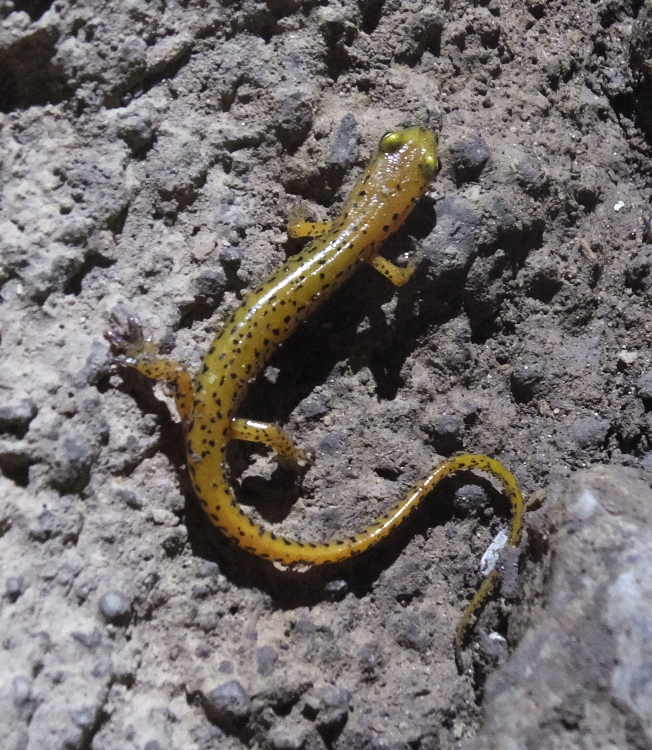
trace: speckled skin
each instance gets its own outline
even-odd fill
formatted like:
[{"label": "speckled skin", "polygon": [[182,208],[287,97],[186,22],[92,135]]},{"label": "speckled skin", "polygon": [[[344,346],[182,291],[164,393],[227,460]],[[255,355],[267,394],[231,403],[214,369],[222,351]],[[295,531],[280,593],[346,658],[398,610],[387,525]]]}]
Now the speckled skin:
[{"label": "speckled skin", "polygon": [[237,503],[226,479],[224,457],[229,439],[244,439],[271,444],[280,456],[302,465],[306,457],[278,427],[235,418],[248,386],[266,364],[274,351],[311,312],[350,277],[360,263],[369,262],[398,286],[408,280],[414,267],[399,268],[377,255],[381,242],[401,225],[428,186],[437,169],[437,142],[431,131],[416,127],[384,135],[369,165],[356,184],[338,220],[332,225],[294,222],[291,228],[294,234],[312,236],[324,232],[247,295],[214,340],[194,381],[180,365],[156,357],[150,342],[128,350],[128,363],[149,377],[167,381],[174,387],[177,405],[185,423],[189,471],[201,505],[215,526],[245,549],[261,557],[287,565],[308,565],[334,563],[370,548],[404,520],[443,477],[456,470],[477,468],[494,475],[503,485],[512,502],[514,514],[510,544],[518,544],[523,500],[513,476],[499,463],[484,456],[467,455],[447,460],[416,485],[406,498],[361,532],[323,543],[304,542],[278,536],[252,521]]}]

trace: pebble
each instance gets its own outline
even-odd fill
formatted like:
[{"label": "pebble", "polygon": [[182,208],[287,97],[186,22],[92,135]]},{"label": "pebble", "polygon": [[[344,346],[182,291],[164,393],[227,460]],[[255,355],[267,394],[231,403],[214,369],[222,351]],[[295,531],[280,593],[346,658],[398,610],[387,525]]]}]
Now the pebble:
[{"label": "pebble", "polygon": [[27,396],[21,396],[10,400],[4,404],[0,404],[0,431],[24,432],[27,428],[37,412],[37,408],[32,399]]},{"label": "pebble", "polygon": [[328,159],[330,164],[342,167],[348,167],[355,163],[358,155],[358,147],[359,137],[358,124],[353,114],[348,113],[341,120],[332,145]]},{"label": "pebble", "polygon": [[106,623],[121,624],[130,616],[131,604],[129,600],[121,594],[116,592],[109,592],[101,597],[98,603],[98,611]]},{"label": "pebble", "polygon": [[438,452],[444,455],[459,450],[463,447],[463,438],[465,429],[463,420],[458,415],[443,415],[430,419],[427,414],[422,424],[422,428],[431,437],[433,445]]},{"label": "pebble", "polygon": [[637,382],[637,395],[643,402],[644,406],[648,409],[652,408],[652,370],[648,370],[640,376]]},{"label": "pebble", "polygon": [[32,684],[30,680],[22,675],[15,676],[12,681],[13,695],[13,702],[16,707],[22,707],[30,701],[32,697],[31,688],[32,690]]},{"label": "pebble", "polygon": [[5,586],[5,593],[7,597],[11,602],[15,602],[24,592],[26,589],[26,585],[22,576],[11,576],[6,579]]},{"label": "pebble", "polygon": [[245,723],[251,714],[252,708],[251,699],[239,681],[233,679],[214,689],[204,696],[204,709],[208,718],[219,726],[227,728]]},{"label": "pebble", "polygon": [[595,449],[600,447],[606,439],[610,426],[609,421],[593,417],[583,417],[576,420],[572,426],[572,433],[578,446],[583,449]]},{"label": "pebble", "polygon": [[480,135],[474,135],[458,141],[452,145],[450,150],[451,166],[455,175],[457,182],[462,183],[477,180],[490,158],[490,151],[487,145]]},{"label": "pebble", "polygon": [[256,649],[256,658],[258,675],[267,676],[271,675],[275,668],[278,658],[278,652],[272,647],[267,645]]},{"label": "pebble", "polygon": [[526,403],[537,397],[541,397],[545,391],[545,383],[547,374],[547,370],[544,364],[539,362],[533,362],[527,364],[516,366],[512,372],[510,379],[510,384],[512,392],[517,402]]}]

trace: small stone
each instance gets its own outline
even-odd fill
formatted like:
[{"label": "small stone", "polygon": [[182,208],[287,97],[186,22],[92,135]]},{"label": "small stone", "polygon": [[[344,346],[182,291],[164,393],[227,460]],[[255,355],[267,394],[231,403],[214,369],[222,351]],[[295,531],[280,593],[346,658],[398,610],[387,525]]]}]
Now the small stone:
[{"label": "small stone", "polygon": [[11,602],[15,602],[24,592],[26,589],[26,585],[22,576],[11,576],[6,579],[5,588],[5,592],[7,597]]},{"label": "small stone", "polygon": [[609,421],[591,417],[585,417],[575,420],[572,426],[572,433],[578,446],[583,449],[599,449],[605,442],[610,426]]},{"label": "small stone", "polygon": [[278,111],[275,128],[279,140],[288,148],[295,148],[305,139],[313,123],[313,113],[312,98],[308,90],[303,87],[282,87],[277,88],[275,96],[278,102]]},{"label": "small stone", "polygon": [[541,397],[545,389],[543,386],[547,373],[546,368],[541,362],[534,362],[515,367],[511,375],[510,382],[512,392],[516,401],[523,403],[527,403],[536,397]]},{"label": "small stone", "polygon": [[279,724],[269,732],[268,737],[270,745],[273,750],[301,750],[304,746],[306,739],[306,728],[299,725],[286,726]]},{"label": "small stone", "polygon": [[274,648],[267,645],[256,649],[257,672],[262,676],[268,676],[273,672],[278,660],[278,654]]},{"label": "small stone", "polygon": [[0,405],[0,431],[8,431],[18,433],[24,433],[37,412],[37,408],[32,399],[26,396],[21,396],[10,400],[6,403]]},{"label": "small stone", "polygon": [[490,157],[490,152],[488,147],[484,140],[478,135],[474,135],[456,142],[451,148],[451,165],[458,183],[462,183],[477,180],[482,172]]},{"label": "small stone", "polygon": [[137,496],[133,491],[121,488],[119,488],[116,492],[117,497],[129,507],[135,510],[141,510],[144,505],[143,499]]},{"label": "small stone", "polygon": [[303,401],[300,406],[300,413],[305,417],[309,419],[315,419],[323,416],[327,414],[329,410],[327,398],[320,394],[313,394]]},{"label": "small stone", "polygon": [[52,467],[51,476],[52,486],[63,493],[80,492],[86,485],[90,478],[90,470],[96,454],[94,446],[71,438],[66,438],[58,445]]},{"label": "small stone", "polygon": [[162,750],[160,743],[156,740],[150,740],[145,743],[143,750]]},{"label": "small stone", "polygon": [[641,375],[637,383],[637,395],[643,402],[644,406],[648,409],[652,408],[652,370],[648,370]]},{"label": "small stone", "polygon": [[196,290],[200,297],[213,299],[213,303],[219,302],[223,297],[226,287],[226,277],[224,271],[218,267],[216,268],[207,268],[201,271],[195,282]]},{"label": "small stone", "polygon": [[232,662],[228,660],[222,660],[218,667],[218,671],[223,674],[233,674],[234,666]]},{"label": "small stone", "polygon": [[153,143],[156,133],[156,127],[157,113],[155,107],[148,103],[139,106],[126,108],[118,117],[117,126],[117,134],[129,147],[133,155],[142,156]]},{"label": "small stone", "polygon": [[110,592],[101,597],[98,604],[99,611],[102,617],[107,623],[122,624],[127,620],[130,613],[131,607],[130,601],[120,593],[114,592]]},{"label": "small stone", "polygon": [[358,124],[353,114],[348,113],[341,120],[332,145],[328,160],[330,164],[342,167],[348,167],[355,163],[358,152],[358,143],[359,139]]},{"label": "small stone", "polygon": [[621,350],[618,355],[618,362],[626,366],[629,366],[633,364],[637,361],[638,357],[638,353],[634,351]]},{"label": "small stone", "polygon": [[245,723],[251,714],[252,706],[251,699],[238,680],[233,679],[214,689],[204,697],[204,709],[208,718],[219,726],[228,727]]},{"label": "small stone", "polygon": [[345,689],[335,686],[327,685],[317,692],[317,696],[321,705],[319,712],[316,719],[316,726],[318,730],[329,743],[333,741],[341,731],[347,721],[349,712],[350,694]]},{"label": "small stone", "polygon": [[341,601],[346,595],[348,593],[349,587],[348,583],[342,579],[335,579],[337,580],[330,581],[325,585],[324,590],[326,597],[331,601]]},{"label": "small stone", "polygon": [[230,246],[223,249],[220,253],[220,260],[224,266],[226,266],[231,269],[236,270],[239,268],[242,262],[242,253],[235,247]]},{"label": "small stone", "polygon": [[477,514],[490,503],[487,493],[481,486],[474,484],[468,484],[456,490],[453,503],[456,514],[460,517],[465,518],[472,514]]},{"label": "small stone", "polygon": [[381,667],[383,663],[382,652],[377,642],[370,642],[361,647],[358,653],[358,659],[361,671],[361,680],[364,682],[372,682],[376,680],[378,676],[378,671]]},{"label": "small stone", "polygon": [[421,426],[427,434],[431,437],[433,444],[438,452],[445,454],[459,450],[463,447],[464,423],[460,417],[455,415],[444,415],[433,417],[427,413]]},{"label": "small stone", "polygon": [[30,701],[32,696],[31,691],[31,681],[27,678],[21,675],[14,677],[12,682],[13,694],[13,702],[16,707],[22,707]]}]

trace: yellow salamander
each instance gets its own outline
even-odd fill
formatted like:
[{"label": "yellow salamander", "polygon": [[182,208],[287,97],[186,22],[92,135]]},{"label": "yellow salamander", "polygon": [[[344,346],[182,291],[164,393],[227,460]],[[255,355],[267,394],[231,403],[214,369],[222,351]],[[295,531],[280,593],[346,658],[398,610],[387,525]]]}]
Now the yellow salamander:
[{"label": "yellow salamander", "polygon": [[[519,544],[522,516],[522,497],[515,479],[507,469],[490,457],[468,454],[446,460],[421,481],[400,502],[364,530],[321,543],[291,539],[267,530],[247,516],[235,499],[226,477],[225,453],[228,440],[237,439],[263,443],[273,448],[281,458],[305,466],[306,458],[284,431],[274,425],[236,417],[250,382],[263,370],[274,351],[295,328],[352,275],[360,264],[369,263],[398,287],[407,282],[415,267],[399,268],[378,254],[382,242],[401,225],[425,191],[438,168],[437,141],[433,133],[419,126],[387,133],[381,139],[376,153],[353,189],[338,219],[332,223],[292,221],[287,228],[291,235],[315,237],[297,256],[290,258],[265,281],[248,293],[213,341],[194,380],[178,363],[158,357],[151,341],[129,345],[115,333],[108,332],[109,341],[127,350],[125,362],[150,378],[171,384],[185,429],[188,467],[198,500],[215,526],[245,549],[265,559],[291,566],[335,563],[369,549],[399,525],[442,478],[455,471],[476,468],[499,479],[512,504],[513,516],[508,544]],[[469,622],[496,579],[495,571],[487,578],[467,609],[456,636],[458,650]]]}]

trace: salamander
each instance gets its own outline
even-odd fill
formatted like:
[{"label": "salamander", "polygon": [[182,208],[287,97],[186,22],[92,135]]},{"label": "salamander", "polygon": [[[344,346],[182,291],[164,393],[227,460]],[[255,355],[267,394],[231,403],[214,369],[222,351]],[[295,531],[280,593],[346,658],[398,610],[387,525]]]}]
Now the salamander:
[{"label": "salamander", "polygon": [[[243,548],[260,557],[288,566],[333,564],[367,550],[392,532],[416,507],[442,478],[458,470],[478,469],[495,477],[502,485],[513,506],[509,545],[519,544],[523,504],[517,481],[505,467],[490,457],[468,454],[447,459],[413,487],[406,497],[363,530],[323,542],[292,539],[269,530],[252,520],[237,502],[226,478],[225,455],[228,440],[237,439],[263,443],[273,448],[281,459],[306,467],[307,458],[284,431],[273,425],[236,416],[249,384],[266,365],[276,348],[364,263],[370,264],[397,286],[405,284],[416,266],[398,267],[378,254],[382,242],[404,222],[438,170],[438,143],[433,133],[419,126],[385,133],[371,161],[353,188],[338,218],[333,223],[307,222],[296,219],[288,224],[289,235],[313,238],[297,255],[286,260],[270,277],[248,292],[211,344],[198,373],[193,379],[182,365],[160,357],[150,340],[129,344],[116,333],[107,331],[107,338],[126,352],[123,361],[148,377],[170,384],[184,427],[189,475],[201,506],[216,527]],[[457,637],[460,646],[469,622],[498,575],[494,572],[485,581],[459,625]]]}]

